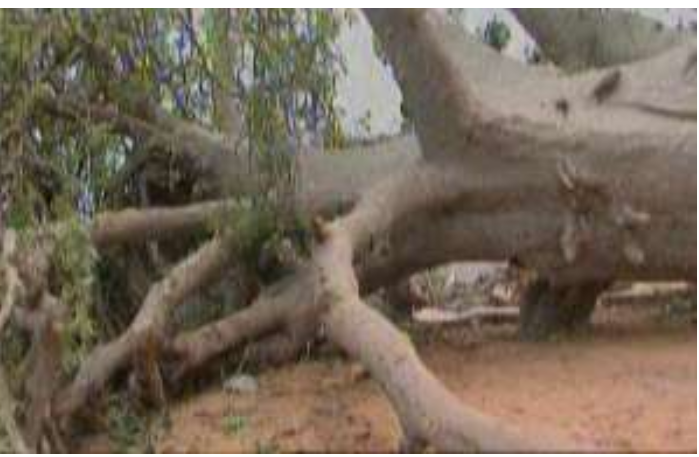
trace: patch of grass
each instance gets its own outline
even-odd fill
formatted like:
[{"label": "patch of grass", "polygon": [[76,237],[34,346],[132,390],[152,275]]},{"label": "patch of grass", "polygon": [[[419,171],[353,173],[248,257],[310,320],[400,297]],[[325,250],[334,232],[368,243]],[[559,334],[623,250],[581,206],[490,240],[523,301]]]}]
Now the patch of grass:
[{"label": "patch of grass", "polygon": [[156,412],[149,414],[139,411],[124,395],[112,394],[107,412],[109,437],[113,453],[153,453],[158,434],[163,430],[169,427],[169,418],[166,413]]},{"label": "patch of grass", "polygon": [[132,414],[119,412],[110,415],[109,420],[109,435],[114,451],[118,453],[137,453],[143,450],[143,445],[144,425],[142,419]]},{"label": "patch of grass", "polygon": [[692,320],[696,320],[697,304],[696,297],[690,297],[686,298],[675,298],[663,306],[663,311],[660,315],[660,322],[672,324],[681,324]]},{"label": "patch of grass", "polygon": [[237,435],[243,431],[248,425],[248,421],[246,417],[238,415],[228,415],[223,418],[223,426],[224,430],[228,435],[232,436]]},{"label": "patch of grass", "polygon": [[13,449],[6,434],[6,432],[2,426],[0,426],[0,454],[8,454],[13,453]]},{"label": "patch of grass", "polygon": [[264,442],[258,441],[255,445],[255,453],[260,454],[266,454],[279,453],[281,452],[277,444],[272,442]]}]

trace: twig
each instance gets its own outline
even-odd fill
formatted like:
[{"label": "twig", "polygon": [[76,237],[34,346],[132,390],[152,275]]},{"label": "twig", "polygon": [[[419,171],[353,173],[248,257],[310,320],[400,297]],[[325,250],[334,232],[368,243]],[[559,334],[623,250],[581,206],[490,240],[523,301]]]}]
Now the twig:
[{"label": "twig", "polygon": [[6,290],[2,302],[2,306],[0,309],[0,334],[1,334],[5,326],[11,317],[15,303],[17,294],[17,290],[19,286],[19,280],[17,272],[13,267],[6,265],[5,268],[5,282]]},{"label": "twig", "polygon": [[14,253],[16,246],[16,233],[12,230],[6,230],[3,234],[0,240],[0,270],[4,271],[5,281],[5,292],[0,305],[0,336],[12,313],[16,300],[17,290],[20,284],[18,275],[16,269],[10,264],[10,258]]},{"label": "twig", "polygon": [[[0,419],[13,448],[13,450],[19,453],[29,453],[30,451],[17,425],[14,415],[15,405],[15,401],[10,391],[2,365],[0,363]],[[1,303],[0,314],[0,336],[12,313],[16,299],[16,292],[19,281],[15,269],[5,262],[13,249],[13,232],[9,231],[3,235],[3,247],[1,259],[5,264],[0,266],[4,266],[6,281],[6,289]]]},{"label": "twig", "polygon": [[[16,300],[16,296],[19,285],[19,279],[16,270],[10,265],[9,260],[15,249],[15,233],[9,229],[3,233],[0,255],[0,264],[5,274],[5,292],[0,303],[0,337],[11,316]],[[2,364],[0,362],[0,419],[14,451],[20,453],[31,453],[30,449],[27,445],[15,419],[15,400],[11,393]]]},{"label": "twig", "polygon": [[27,445],[18,427],[14,416],[15,402],[7,383],[4,368],[0,364],[0,419],[14,451],[20,453],[32,453]]},{"label": "twig", "polygon": [[455,310],[435,308],[425,308],[418,310],[413,314],[413,318],[420,323],[431,324],[439,324],[460,323],[474,320],[479,321],[485,319],[515,319],[519,318],[519,307],[513,306],[498,307],[496,306],[477,306],[472,308],[464,310]]}]

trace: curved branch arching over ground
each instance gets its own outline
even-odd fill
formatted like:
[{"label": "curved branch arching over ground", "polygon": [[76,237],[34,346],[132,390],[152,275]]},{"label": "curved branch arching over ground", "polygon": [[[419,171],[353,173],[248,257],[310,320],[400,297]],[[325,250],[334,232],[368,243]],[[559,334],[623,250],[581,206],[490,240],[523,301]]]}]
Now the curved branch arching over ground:
[{"label": "curved branch arching over ground", "polygon": [[[409,345],[395,330],[361,302],[353,262],[354,254],[387,232],[404,230],[407,216],[418,226],[435,227],[435,217],[443,216],[445,230],[460,228],[461,237],[419,237],[436,241],[446,253],[440,260],[517,257],[559,283],[609,277],[644,278],[648,275],[690,279],[697,273],[693,252],[686,247],[696,246],[695,148],[696,125],[688,127],[678,120],[673,131],[643,135],[641,141],[625,132],[611,133],[582,122],[572,131],[555,124],[548,127],[539,120],[505,116],[476,98],[466,71],[461,70],[445,39],[447,22],[431,11],[367,11],[368,16],[398,74],[406,99],[416,114],[416,128],[428,163],[394,176],[362,196],[357,207],[346,217],[317,229],[321,246],[313,257],[320,274],[321,298],[329,303],[322,320],[331,339],[364,363],[392,400],[408,444],[428,444],[440,450],[478,449],[483,451],[569,449],[570,444],[544,440],[533,443],[455,403],[443,386],[425,370]],[[674,177],[681,176],[678,187],[670,190],[678,210],[669,220],[656,195]],[[661,173],[655,176],[627,177],[623,172],[636,161]],[[561,81],[573,100],[586,82],[584,77],[572,82]],[[676,249],[666,244],[653,246],[649,240],[675,235]],[[509,227],[500,239],[492,232],[495,227]],[[455,222],[462,217],[479,221],[471,226]],[[527,190],[525,197],[508,189],[508,185]],[[669,232],[678,223],[684,235]],[[483,246],[483,239],[496,238],[492,245]],[[470,234],[482,242],[467,243]],[[654,230],[667,233],[644,237]],[[646,193],[651,182],[657,187]],[[689,48],[682,55],[692,55]]]}]

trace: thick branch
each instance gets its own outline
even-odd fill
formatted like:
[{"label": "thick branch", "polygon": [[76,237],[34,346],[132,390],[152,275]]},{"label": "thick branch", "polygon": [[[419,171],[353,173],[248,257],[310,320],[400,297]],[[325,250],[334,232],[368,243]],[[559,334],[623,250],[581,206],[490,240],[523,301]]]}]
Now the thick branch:
[{"label": "thick branch", "polygon": [[[568,161],[568,166],[594,178],[585,185],[587,178],[573,184],[573,190],[567,190],[560,172],[561,158],[552,152],[574,147],[559,143],[540,143],[536,154],[512,159],[513,169],[491,169],[488,161],[441,166],[420,164],[406,167],[378,184],[371,197],[360,199],[359,207],[344,220],[344,225],[352,228],[357,256],[357,273],[363,294],[391,284],[413,273],[448,262],[468,260],[498,261],[515,258],[559,283],[576,283],[610,277],[631,279],[690,278],[695,277],[696,267],[692,246],[696,246],[695,196],[691,187],[696,180],[692,147],[676,150],[674,154],[655,153],[651,139],[639,139],[649,150],[638,149],[630,140],[623,141],[625,147],[614,149],[611,144],[601,152],[580,153],[577,161]],[[269,305],[265,295],[248,309],[176,340],[175,346],[192,369],[229,349],[276,328],[289,320],[292,307],[276,304],[292,302],[301,303],[314,301],[306,276],[295,276],[293,288],[282,288]],[[569,198],[578,191],[591,192],[589,204],[593,206],[576,236],[582,250],[574,260],[568,260],[562,244],[563,236],[576,210]],[[651,214],[648,223],[634,229],[632,220],[623,221],[637,205]],[[643,262],[637,265],[628,256],[629,243],[643,252]],[[668,211],[667,194],[678,196],[673,201],[673,209]],[[630,170],[638,162],[646,164],[642,170]]]},{"label": "thick branch", "polygon": [[[459,68],[448,47],[444,45],[444,36],[440,31],[443,24],[440,16],[423,10],[404,10],[399,13],[394,10],[367,9],[365,13],[374,30],[391,61],[406,102],[414,120],[420,142],[424,149],[432,154],[439,154],[464,141],[456,137],[457,133],[469,136],[482,119],[485,113],[472,87],[466,84],[459,84],[460,77]],[[405,46],[409,41],[412,46]]]},{"label": "thick branch", "polygon": [[151,147],[158,146],[193,158],[198,154],[226,154],[230,149],[230,145],[226,144],[223,137],[194,122],[178,118],[155,104],[144,95],[133,95],[131,99],[122,99],[119,106],[108,103],[93,103],[70,93],[57,96],[45,95],[39,98],[40,105],[50,113],[54,115],[78,121],[90,120],[110,124],[115,131],[130,136],[146,140]]},{"label": "thick branch", "polygon": [[54,446],[58,451],[62,447],[61,443],[47,441],[51,434],[53,412],[51,407],[54,397],[59,392],[62,373],[62,358],[60,332],[66,314],[59,311],[62,307],[58,300],[49,293],[44,293],[37,311],[39,315],[32,336],[32,343],[28,358],[27,369],[28,373],[24,383],[25,403],[24,420],[27,442],[30,447],[38,450],[47,451]]},{"label": "thick branch", "polygon": [[328,311],[322,315],[322,322],[329,338],[349,353],[360,360],[382,386],[395,408],[409,445],[428,444],[440,451],[462,452],[472,450],[491,452],[571,449],[571,445],[557,440],[529,440],[521,434],[463,405],[424,367],[408,340],[379,314],[360,300],[359,289],[353,268],[354,249],[364,246],[398,221],[435,202],[439,187],[427,185],[435,176],[435,171],[429,167],[400,175],[373,189],[363,197],[356,209],[346,217],[330,225],[319,227],[319,236],[322,244],[313,256],[320,280],[320,300],[328,304]]},{"label": "thick branch", "polygon": [[296,328],[305,327],[308,323],[315,324],[317,319],[316,279],[310,269],[303,269],[267,290],[248,307],[238,312],[197,329],[178,336],[171,344],[168,350],[171,361],[169,380],[175,382],[184,376],[194,372],[216,357],[270,333],[281,330],[288,334],[293,334]]},{"label": "thick branch", "polygon": [[209,283],[230,261],[233,255],[233,250],[227,239],[215,238],[205,244],[197,251],[174,267],[167,277],[151,287],[142,307],[129,328],[116,339],[97,348],[82,365],[78,374],[72,384],[59,395],[55,409],[58,416],[67,418],[84,405],[92,395],[100,391],[116,371],[127,365],[147,344],[158,343],[164,336],[168,319],[173,309],[179,305],[188,297]]},{"label": "thick branch", "polygon": [[514,14],[522,25],[541,47],[545,55],[558,66],[570,72],[583,70],[593,67],[604,67],[626,63],[651,57],[689,39],[688,35],[664,27],[659,23],[634,12],[618,10],[600,9],[513,9]]},{"label": "thick branch", "polygon": [[[312,152],[300,155],[297,169],[300,176],[296,198],[299,212],[309,217],[319,213],[334,214],[346,210],[353,205],[363,190],[390,173],[408,167],[420,157],[420,151],[414,136],[408,135],[393,138],[371,145],[355,147],[349,150],[335,153]],[[90,224],[90,236],[96,246],[100,247],[122,243],[136,243],[148,240],[185,234],[206,227],[235,206],[235,199],[224,199],[174,207],[154,207],[142,209],[128,209],[98,214]],[[226,156],[214,156],[209,169],[222,181],[230,179],[231,169],[239,165],[233,160],[227,160]]]},{"label": "thick branch", "polygon": [[221,200],[194,204],[177,207],[170,207],[138,209],[128,209],[112,212],[101,213],[95,218],[90,227],[90,237],[97,248],[122,243],[135,243],[189,233],[212,224],[217,216],[221,216],[235,205],[235,201]]},{"label": "thick branch", "polygon": [[[421,114],[414,119],[424,155],[430,160],[466,160],[464,156],[486,155],[496,160],[498,156],[509,151],[495,147],[484,129],[478,129],[475,121],[465,125],[463,109],[481,113],[474,118],[496,123],[503,119],[520,118],[533,124],[554,126],[562,136],[578,133],[582,136],[606,133],[619,135],[642,133],[667,137],[670,141],[678,135],[690,135],[696,133],[696,42],[692,41],[679,45],[652,59],[621,67],[610,77],[611,70],[594,71],[566,78],[549,67],[527,66],[502,56],[467,34],[463,29],[434,10],[416,12],[396,10],[378,13],[372,10],[367,13],[379,36],[395,44],[385,46],[386,53],[400,79],[404,100]],[[432,68],[448,68],[450,77],[438,78],[425,70]],[[425,53],[409,52],[415,45]],[[465,103],[471,103],[470,107],[457,107]],[[496,166],[505,166],[507,159]],[[472,95],[458,97],[464,93]]]},{"label": "thick branch", "polygon": [[[400,77],[406,99],[422,113],[415,118],[419,137],[431,164],[393,177],[364,196],[348,216],[318,230],[322,245],[313,258],[320,275],[321,297],[330,307],[321,319],[329,337],[364,363],[392,401],[409,442],[426,442],[444,450],[498,450],[569,449],[569,445],[547,441],[532,443],[461,406],[421,364],[408,343],[395,330],[361,302],[353,265],[353,253],[366,251],[388,239],[388,247],[378,248],[379,263],[393,256],[390,249],[401,245],[400,234],[415,230],[420,236],[404,236],[403,248],[410,251],[408,270],[420,262],[413,243],[421,242],[444,255],[439,261],[455,260],[460,245],[465,258],[483,257],[516,258],[559,281],[647,275],[696,275],[696,212],[695,126],[654,121],[652,132],[639,131],[636,124],[633,135],[617,127],[609,131],[585,119],[570,128],[560,129],[560,121],[543,123],[545,116],[512,117],[496,110],[489,114],[473,97],[468,70],[459,75],[457,54],[449,52],[450,40],[441,20],[430,12],[368,12],[370,16]],[[429,80],[425,68],[436,68],[438,84]],[[639,68],[630,68],[628,73],[644,81]],[[404,49],[420,49],[419,57],[411,58]],[[686,71],[675,62],[671,72],[681,75]],[[431,257],[421,249],[419,258]],[[425,85],[428,96],[419,92]],[[673,197],[668,211],[668,195]]]}]

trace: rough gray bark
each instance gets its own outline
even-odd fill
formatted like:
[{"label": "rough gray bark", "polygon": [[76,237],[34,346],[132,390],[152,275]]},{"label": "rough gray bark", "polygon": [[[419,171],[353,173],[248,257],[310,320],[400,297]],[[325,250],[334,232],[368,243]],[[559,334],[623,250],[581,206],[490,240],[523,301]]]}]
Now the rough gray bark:
[{"label": "rough gray bark", "polygon": [[[319,278],[319,298],[328,308],[320,317],[329,338],[353,356],[359,359],[381,385],[394,406],[404,433],[404,443],[407,449],[415,450],[427,444],[439,451],[457,451],[476,450],[490,452],[524,450],[532,451],[574,449],[573,445],[557,438],[545,437],[530,438],[517,431],[462,404],[423,366],[409,341],[383,317],[359,299],[359,287],[353,265],[354,254],[371,243],[376,236],[414,212],[438,202],[451,191],[446,187],[433,185],[443,172],[428,165],[407,170],[391,177],[364,194],[357,207],[347,216],[330,224],[318,226],[318,237],[322,244],[314,255],[313,261]],[[357,335],[357,329],[362,329],[361,336]]]},{"label": "rough gray bark", "polygon": [[[76,119],[87,117],[107,124],[118,133],[145,139],[151,154],[171,154],[182,160],[183,171],[194,174],[207,194],[215,198],[244,195],[259,192],[259,166],[254,155],[247,154],[238,150],[239,140],[209,130],[194,122],[176,118],[143,97],[121,107],[91,104],[74,97],[40,97],[40,105],[51,114]],[[336,151],[305,150],[296,155],[295,172],[298,176],[296,197],[302,211],[311,213],[333,211],[351,204],[363,189],[367,187],[376,179],[399,167],[408,165],[420,156],[420,150],[414,135],[402,135],[365,146],[358,146]],[[135,161],[147,160],[149,155]]]},{"label": "rough gray bark", "polygon": [[[305,268],[267,289],[247,308],[196,329],[177,335],[167,347],[168,370],[168,381],[173,385],[183,378],[197,372],[212,360],[231,350],[275,332],[286,334],[295,340],[297,335],[307,340],[311,338],[318,322],[319,304],[316,292],[317,288],[316,279],[310,268]],[[305,332],[308,327],[314,328],[309,332]]]},{"label": "rough gray bark", "polygon": [[655,55],[692,38],[687,34],[666,28],[659,23],[634,12],[612,9],[571,9],[512,9],[516,18],[542,49],[545,55],[561,68],[571,72],[585,70],[591,67],[606,67],[635,61]]},{"label": "rough gray bark", "polygon": [[82,365],[74,380],[58,397],[54,409],[59,417],[68,418],[89,401],[92,396],[101,390],[115,372],[136,359],[148,345],[161,345],[165,338],[166,326],[173,309],[182,303],[185,299],[205,286],[225,268],[234,256],[234,249],[226,238],[214,238],[173,268],[165,278],[152,286],[139,312],[128,329],[116,339],[96,348],[90,356]]},{"label": "rough gray bark", "polygon": [[[347,216],[318,228],[319,244],[308,278],[299,280],[277,293],[275,312],[265,311],[265,299],[252,305],[245,314],[231,316],[201,333],[181,340],[181,350],[203,342],[218,353],[246,338],[254,338],[279,326],[293,312],[288,303],[309,303],[331,339],[364,363],[392,400],[409,443],[426,442],[440,450],[496,450],[571,449],[559,440],[531,440],[462,406],[422,366],[409,343],[358,298],[361,291],[396,277],[453,260],[516,258],[559,285],[613,277],[624,278],[691,277],[695,276],[696,212],[695,123],[627,107],[623,109],[591,98],[602,74],[593,73],[571,78],[505,63],[477,46],[467,56],[477,55],[495,75],[524,73],[523,78],[544,78],[537,91],[522,84],[498,88],[529,101],[523,107],[511,108],[500,98],[481,98],[496,91],[484,71],[450,45],[465,41],[434,12],[371,12],[370,16],[401,79],[407,101],[420,109],[416,127],[426,158],[384,180],[360,197],[358,204]],[[645,75],[665,74],[656,102],[687,90],[681,67],[691,49],[681,47],[657,59],[622,68],[627,97],[642,96]],[[553,103],[541,109],[537,100],[566,96],[582,113],[564,119]],[[615,125],[601,125],[594,117],[613,118]],[[189,359],[201,362],[204,351],[195,356],[185,349]]]},{"label": "rough gray bark", "polygon": [[[380,257],[396,257],[396,244],[405,250],[407,270],[421,262],[458,260],[516,258],[558,284],[614,277],[695,276],[696,269],[695,124],[678,118],[666,123],[658,119],[650,133],[628,118],[648,116],[648,112],[615,112],[614,126],[605,126],[594,120],[610,107],[594,96],[596,86],[589,86],[589,78],[599,78],[599,74],[584,75],[574,80],[547,75],[537,90],[520,91],[523,85],[499,87],[502,93],[511,88],[517,96],[529,99],[519,113],[498,104],[501,99],[480,98],[493,78],[479,80],[477,67],[469,65],[451,45],[459,40],[447,21],[432,11],[366,11],[400,80],[405,97],[415,115],[416,129],[427,161],[387,179],[362,196],[356,208],[345,217],[318,229],[321,246],[314,256],[321,287],[320,296],[329,308],[321,317],[329,337],[365,364],[391,400],[409,443],[428,443],[440,450],[497,450],[568,449],[568,445],[544,440],[533,444],[509,430],[458,405],[442,385],[423,369],[411,346],[361,301],[353,260],[356,253],[372,248],[381,237],[391,241]],[[624,76],[640,86],[647,83],[643,65],[670,66],[671,72],[665,75],[681,92],[687,59],[693,48],[678,49],[679,58],[624,68]],[[584,113],[567,123],[551,114],[558,108],[538,110],[537,97],[564,96]],[[489,71],[506,66],[476,49],[467,49],[466,56],[477,56]],[[355,332],[363,328],[361,339]]]},{"label": "rough gray bark", "polygon": [[[696,122],[668,118],[636,110],[618,110],[611,101],[601,104],[584,100],[588,82],[596,73],[567,78],[551,77],[542,79],[538,91],[531,91],[522,106],[535,107],[554,84],[559,86],[550,97],[565,96],[580,113],[557,119],[536,108],[526,117],[507,108],[502,114],[498,99],[480,98],[488,82],[472,78],[462,58],[478,52],[455,52],[448,23],[430,11],[420,20],[390,12],[368,14],[385,43],[385,47],[403,82],[405,99],[421,109],[415,124],[427,161],[448,168],[439,180],[461,187],[463,193],[444,217],[449,222],[440,227],[440,214],[430,214],[428,227],[417,227],[421,218],[413,213],[410,223],[397,227],[390,238],[395,247],[410,230],[423,231],[417,239],[437,241],[456,256],[477,260],[515,258],[559,282],[608,277],[648,278],[655,276],[693,277],[696,269],[692,248],[696,246],[696,195],[693,190],[696,179]],[[676,92],[696,92],[690,77],[685,83],[684,65],[693,48],[678,47],[660,58],[620,69],[629,86],[628,95],[636,94],[632,86],[643,87],[646,75],[665,90],[654,95],[672,100]],[[401,44],[424,36],[424,41],[440,48],[442,53],[409,52]],[[441,247],[421,245],[428,258]],[[501,92],[515,91],[520,98],[519,87],[503,86]],[[513,63],[492,63],[484,65],[494,71],[496,65],[509,66]],[[474,93],[480,94],[478,103],[469,105]],[[606,125],[592,119],[610,116]],[[461,219],[458,203],[464,211],[473,206]],[[527,74],[530,68],[521,66],[519,72]],[[656,118],[650,131],[644,128]],[[666,78],[654,79],[662,71]]]},{"label": "rough gray bark", "polygon": [[[564,9],[514,9],[513,13],[522,25],[537,42],[548,59],[554,64],[568,72],[587,70],[591,68],[621,64],[653,56],[691,38],[687,34],[667,29],[639,14],[620,10]],[[526,339],[545,339],[553,332],[569,329],[587,324],[600,294],[612,281],[596,281],[564,287],[553,287],[544,279],[539,279],[528,285],[529,289],[524,297],[522,318],[520,322],[520,333]],[[601,84],[595,94],[602,95],[606,87]],[[615,73],[611,73],[607,84],[613,83]],[[568,104],[561,104],[561,108],[569,109]]]}]

